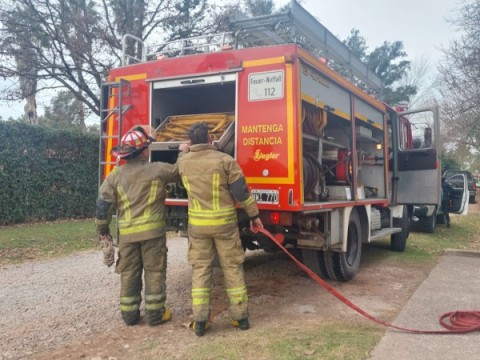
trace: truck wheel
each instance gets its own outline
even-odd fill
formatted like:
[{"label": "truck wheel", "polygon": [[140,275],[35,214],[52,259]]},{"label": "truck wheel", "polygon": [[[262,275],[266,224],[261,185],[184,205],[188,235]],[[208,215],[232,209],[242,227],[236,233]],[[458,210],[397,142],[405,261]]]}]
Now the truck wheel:
[{"label": "truck wheel", "polygon": [[337,281],[339,280],[337,276],[337,271],[335,267],[334,258],[334,253],[330,251],[323,251],[323,255],[325,266],[326,271],[328,275],[332,280],[336,280]]},{"label": "truck wheel", "polygon": [[362,249],[362,235],[359,217],[357,212],[354,208],[350,216],[347,235],[347,248],[345,252],[337,252],[333,253],[333,260],[336,276],[339,281],[348,281],[354,278],[357,274],[360,262]]},{"label": "truck wheel", "polygon": [[407,208],[406,206],[403,206],[403,211],[402,218],[393,218],[393,227],[399,227],[402,229],[401,232],[391,235],[391,242],[390,246],[391,250],[400,252],[404,251],[406,247],[406,243],[409,233],[410,223],[410,219]]},{"label": "truck wheel", "polygon": [[436,215],[432,215],[423,219],[423,231],[427,233],[433,233],[435,229],[436,225]]},{"label": "truck wheel", "polygon": [[322,250],[308,249],[302,249],[302,254],[305,265],[318,275],[321,279],[328,279],[329,277],[327,272],[325,263],[324,258],[324,253]]}]

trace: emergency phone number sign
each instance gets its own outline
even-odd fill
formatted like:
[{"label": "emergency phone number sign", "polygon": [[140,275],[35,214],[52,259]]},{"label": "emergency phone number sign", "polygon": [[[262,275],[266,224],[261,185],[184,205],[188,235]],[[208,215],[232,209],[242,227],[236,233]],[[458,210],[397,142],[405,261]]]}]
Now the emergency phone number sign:
[{"label": "emergency phone number sign", "polygon": [[248,101],[260,101],[269,100],[280,99],[284,97],[284,70],[274,71],[254,73],[249,74],[248,81]]}]

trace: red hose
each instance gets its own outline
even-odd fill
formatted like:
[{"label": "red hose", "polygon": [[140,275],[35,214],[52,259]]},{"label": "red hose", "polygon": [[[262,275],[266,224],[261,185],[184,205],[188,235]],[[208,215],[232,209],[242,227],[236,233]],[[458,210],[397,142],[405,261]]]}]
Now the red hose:
[{"label": "red hose", "polygon": [[271,240],[283,251],[303,270],[314,280],[334,296],[355,311],[365,317],[379,324],[402,331],[421,334],[463,334],[478,331],[480,331],[480,311],[458,311],[446,313],[441,316],[439,321],[441,325],[448,330],[421,330],[413,329],[397,326],[379,319],[363,310],[354,304],[331,286],[310,269],[298,260],[268,231],[263,228],[255,228],[256,231],[262,233]]}]

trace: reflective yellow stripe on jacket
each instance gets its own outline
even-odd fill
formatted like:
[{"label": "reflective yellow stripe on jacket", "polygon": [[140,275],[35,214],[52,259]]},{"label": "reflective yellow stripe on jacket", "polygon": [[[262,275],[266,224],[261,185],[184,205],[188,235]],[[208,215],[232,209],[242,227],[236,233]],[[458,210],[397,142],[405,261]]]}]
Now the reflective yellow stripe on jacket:
[{"label": "reflective yellow stripe on jacket", "polygon": [[233,224],[237,222],[236,214],[236,210],[234,207],[217,210],[197,210],[189,208],[188,212],[189,218],[189,223],[195,226],[213,226],[218,225]]},{"label": "reflective yellow stripe on jacket", "polygon": [[128,220],[119,220],[119,229],[120,235],[126,235],[146,231],[161,229],[166,226],[164,215],[162,214],[156,214],[149,216],[144,216],[139,218]]},{"label": "reflective yellow stripe on jacket", "polygon": [[[212,177],[212,196],[211,209],[203,209],[197,199],[189,195],[189,207],[188,212],[190,224],[196,226],[210,226],[232,224],[237,223],[236,210],[235,206],[223,207],[225,208],[220,207],[220,175],[216,172]],[[190,194],[190,185],[187,176],[183,176],[182,180],[186,190]]]},{"label": "reflective yellow stripe on jacket", "polygon": [[128,235],[148,231],[156,230],[164,228],[166,224],[163,212],[158,214],[151,214],[151,208],[153,203],[157,200],[157,196],[159,181],[152,181],[149,194],[148,205],[144,211],[143,216],[135,218],[131,217],[130,203],[125,192],[121,186],[116,187],[120,196],[123,207],[124,215],[123,219],[118,221],[120,235]]}]

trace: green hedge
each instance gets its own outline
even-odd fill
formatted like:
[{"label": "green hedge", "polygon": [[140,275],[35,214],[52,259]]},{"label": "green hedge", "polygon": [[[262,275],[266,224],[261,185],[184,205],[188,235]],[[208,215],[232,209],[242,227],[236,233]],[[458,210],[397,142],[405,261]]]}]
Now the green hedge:
[{"label": "green hedge", "polygon": [[38,221],[74,218],[86,218],[94,216],[98,182],[98,136],[81,134],[44,128],[21,123],[0,121],[0,225]]}]

